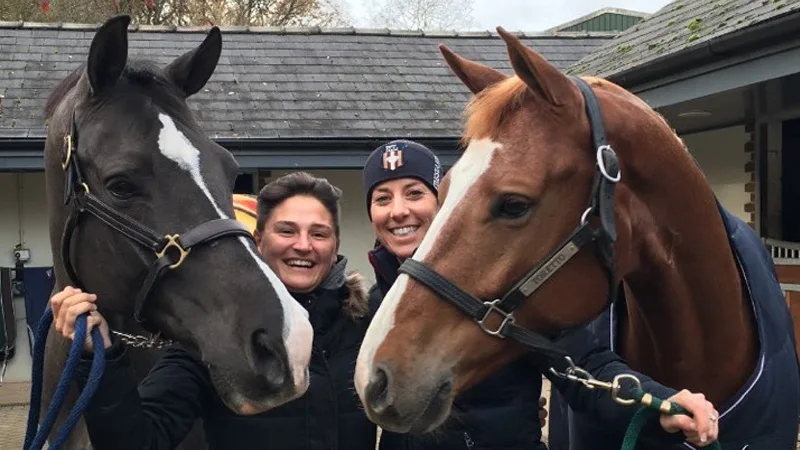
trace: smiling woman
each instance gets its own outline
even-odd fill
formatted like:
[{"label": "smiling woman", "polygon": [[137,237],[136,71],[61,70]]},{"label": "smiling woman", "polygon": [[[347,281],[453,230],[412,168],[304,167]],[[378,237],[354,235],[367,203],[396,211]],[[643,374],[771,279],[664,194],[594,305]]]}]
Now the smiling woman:
[{"label": "smiling woman", "polygon": [[[370,319],[365,282],[358,273],[346,273],[347,259],[338,253],[340,238],[339,201],[342,191],[323,178],[318,178],[304,172],[297,172],[275,179],[265,186],[258,195],[255,237],[261,254],[295,299],[307,310],[314,332],[313,348],[310,365],[311,380],[306,396],[266,414],[258,432],[265,439],[270,439],[270,449],[308,449],[375,450],[377,427],[367,419],[352,385],[357,353]],[[382,440],[381,450],[400,450],[400,442]]]},{"label": "smiling woman", "polygon": [[336,263],[339,243],[339,214],[338,201],[342,191],[322,179],[316,179],[303,172],[285,176],[267,185],[259,195],[259,214],[255,236],[260,249],[267,262],[292,293],[306,293],[313,290],[322,283]]}]

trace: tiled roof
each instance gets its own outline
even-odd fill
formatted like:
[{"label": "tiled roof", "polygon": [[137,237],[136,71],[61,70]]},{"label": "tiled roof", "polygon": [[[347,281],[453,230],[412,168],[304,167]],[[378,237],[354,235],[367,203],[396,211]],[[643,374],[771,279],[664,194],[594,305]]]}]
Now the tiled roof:
[{"label": "tiled roof", "polygon": [[[431,33],[378,30],[336,29],[337,30],[252,28],[222,28],[223,49],[219,64],[209,83],[189,101],[210,137],[227,139],[248,138],[364,137],[403,136],[429,137],[460,136],[461,113],[469,92],[446,66],[436,46],[443,42],[455,51],[509,73],[506,45],[495,33]],[[0,23],[0,137],[44,137],[43,107],[46,97],[59,80],[85,60],[96,26],[6,23]],[[149,27],[140,26],[129,33],[130,55],[143,55],[160,63],[166,63],[201,43],[208,30]],[[610,35],[520,34],[526,43],[541,52],[562,70],[610,40]]]},{"label": "tiled roof", "polygon": [[693,46],[697,46],[716,38],[754,26],[800,10],[800,0],[678,0],[672,2],[660,10],[605,44],[601,50],[590,53],[568,69],[570,74],[594,75],[606,78],[628,71],[675,54]]}]

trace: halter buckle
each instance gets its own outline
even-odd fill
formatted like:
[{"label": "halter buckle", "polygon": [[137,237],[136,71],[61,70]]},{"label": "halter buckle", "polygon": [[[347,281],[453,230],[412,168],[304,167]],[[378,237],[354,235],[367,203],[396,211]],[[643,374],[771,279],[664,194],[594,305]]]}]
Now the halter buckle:
[{"label": "halter buckle", "polygon": [[72,156],[72,134],[68,134],[64,136],[64,144],[66,147],[66,153],[61,165],[62,165],[62,170],[66,170],[70,163]]},{"label": "halter buckle", "polygon": [[618,183],[621,179],[621,171],[618,167],[614,176],[610,175],[604,158],[604,154],[608,153],[616,159],[616,153],[610,145],[602,145],[598,147],[596,155],[597,163],[598,168],[601,173],[608,181],[612,183]]},{"label": "halter buckle", "polygon": [[[488,308],[485,313],[482,319],[478,321],[479,326],[488,334],[505,339],[505,337],[502,333],[508,324],[514,324],[515,320],[513,313],[514,312],[508,313],[497,306],[502,299],[496,299],[490,302],[482,302]],[[486,322],[493,311],[504,318],[497,328],[493,330],[487,326]]]},{"label": "halter buckle", "polygon": [[182,247],[182,245],[177,241],[180,237],[179,233],[174,235],[166,235],[165,237],[167,241],[164,246],[160,251],[156,252],[156,256],[160,258],[164,257],[168,249],[175,248],[179,252],[179,256],[177,261],[169,266],[170,269],[175,269],[179,267],[183,262],[188,255],[191,249],[187,250]]}]

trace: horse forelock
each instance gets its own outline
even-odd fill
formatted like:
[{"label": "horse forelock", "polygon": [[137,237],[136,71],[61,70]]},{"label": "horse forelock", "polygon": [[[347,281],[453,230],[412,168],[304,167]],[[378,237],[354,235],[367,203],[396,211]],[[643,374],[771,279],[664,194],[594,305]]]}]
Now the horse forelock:
[{"label": "horse forelock", "polygon": [[496,137],[505,119],[522,105],[529,91],[526,84],[517,76],[512,76],[489,87],[471,99],[465,110],[465,127],[462,139],[464,146],[468,146],[471,140],[478,139]]}]

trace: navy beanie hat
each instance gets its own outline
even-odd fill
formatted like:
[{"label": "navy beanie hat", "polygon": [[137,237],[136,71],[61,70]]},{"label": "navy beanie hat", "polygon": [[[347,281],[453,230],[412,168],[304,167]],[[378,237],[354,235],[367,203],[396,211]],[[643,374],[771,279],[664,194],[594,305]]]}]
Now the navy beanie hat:
[{"label": "navy beanie hat", "polygon": [[372,190],[379,184],[390,180],[409,177],[418,179],[425,184],[437,195],[441,176],[441,165],[437,156],[429,149],[423,145],[409,140],[395,140],[382,145],[373,151],[367,159],[363,171],[363,178],[366,195],[367,211],[371,221],[370,207]]}]

